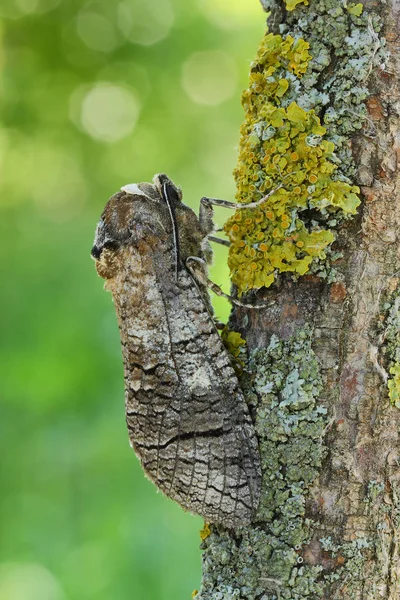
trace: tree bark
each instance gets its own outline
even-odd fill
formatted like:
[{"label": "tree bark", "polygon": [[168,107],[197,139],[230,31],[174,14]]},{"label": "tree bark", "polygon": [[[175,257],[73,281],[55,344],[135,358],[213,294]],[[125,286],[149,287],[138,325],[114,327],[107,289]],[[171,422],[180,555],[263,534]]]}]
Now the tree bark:
[{"label": "tree bark", "polygon": [[[391,378],[390,368],[398,355],[400,315],[399,311],[400,277],[399,247],[400,213],[398,160],[400,149],[400,49],[400,0],[365,0],[363,6],[369,26],[352,14],[351,27],[369,33],[370,68],[364,83],[370,95],[361,102],[367,111],[360,131],[355,134],[341,122],[330,125],[326,116],[332,107],[338,114],[338,89],[325,104],[311,104],[327,129],[327,139],[342,139],[338,146],[342,162],[339,171],[361,188],[362,202],[354,219],[344,221],[336,232],[335,251],[341,253],[325,279],[316,271],[294,279],[289,273],[279,275],[272,287],[247,294],[246,302],[275,302],[268,310],[235,309],[229,325],[246,338],[249,358],[242,382],[255,418],[263,466],[263,494],[256,522],[245,530],[231,531],[212,526],[204,532],[203,581],[195,600],[316,599],[398,600],[400,596],[400,411],[389,399],[387,380]],[[315,57],[321,44],[326,61],[315,80],[316,91],[322,92],[325,83],[354,59],[342,51],[352,34],[347,30],[345,43],[337,29],[342,10],[356,6],[337,0],[310,0],[309,5],[299,4],[290,12],[281,0],[261,0],[268,12],[270,31],[309,39],[311,55]],[[361,105],[350,105],[350,120]],[[378,34],[377,15],[383,27]]]}]

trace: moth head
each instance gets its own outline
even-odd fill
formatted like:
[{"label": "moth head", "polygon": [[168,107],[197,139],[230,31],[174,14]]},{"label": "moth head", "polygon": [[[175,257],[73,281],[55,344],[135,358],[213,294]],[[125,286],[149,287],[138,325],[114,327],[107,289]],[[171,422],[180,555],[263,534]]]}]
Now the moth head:
[{"label": "moth head", "polygon": [[120,191],[110,198],[97,225],[94,242],[90,255],[96,260],[96,267],[100,275],[105,278],[111,278],[118,265],[118,260],[122,255],[121,250],[130,246],[140,249],[142,241],[149,244],[158,242],[171,236],[174,225],[171,219],[171,207],[173,212],[176,205],[181,204],[182,192],[165,174],[154,175],[153,183],[128,184],[122,187]]}]

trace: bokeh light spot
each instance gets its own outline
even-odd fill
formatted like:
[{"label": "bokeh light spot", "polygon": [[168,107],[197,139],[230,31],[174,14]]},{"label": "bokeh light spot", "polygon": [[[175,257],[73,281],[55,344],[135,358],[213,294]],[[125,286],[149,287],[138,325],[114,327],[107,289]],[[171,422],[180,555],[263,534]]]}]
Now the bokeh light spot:
[{"label": "bokeh light spot", "polygon": [[57,579],[46,569],[42,565],[31,563],[4,563],[0,565],[0,598],[6,600],[20,600],[24,599],[35,600],[64,600],[65,596]]},{"label": "bokeh light spot", "polygon": [[141,64],[136,63],[131,60],[117,61],[111,61],[107,63],[101,71],[99,71],[99,79],[129,87],[132,86],[140,95],[140,99],[142,102],[150,92],[151,88],[150,75],[149,71]]},{"label": "bokeh light spot", "polygon": [[112,51],[117,46],[117,40],[113,25],[107,18],[102,15],[91,12],[87,12],[81,11],[77,18],[77,30],[80,37],[88,47],[94,50],[107,53]]},{"label": "bokeh light spot", "polygon": [[54,9],[59,5],[61,0],[15,0],[15,4],[18,9],[21,13],[26,14],[35,13],[42,14]]},{"label": "bokeh light spot", "polygon": [[129,0],[124,0],[118,4],[118,24],[120,29],[126,38],[131,42],[143,45],[152,45],[167,37],[174,22],[174,15],[169,0],[147,0],[139,2],[132,2]]},{"label": "bokeh light spot", "polygon": [[232,97],[236,89],[237,81],[237,73],[236,66],[232,58],[228,55],[220,51],[204,51],[192,54],[186,61],[183,66],[182,73],[182,85],[185,91],[194,102],[207,105],[218,105]]},{"label": "bokeh light spot", "polygon": [[21,11],[21,12],[29,14],[30,13],[35,12],[39,3],[39,0],[15,0],[15,2],[17,6]]},{"label": "bokeh light spot", "polygon": [[84,97],[81,105],[80,116],[80,122],[83,129],[92,137],[98,140],[110,143],[117,141],[129,135],[134,129],[140,110],[140,106],[136,96],[132,91],[123,87],[104,82],[97,84],[88,91]]}]

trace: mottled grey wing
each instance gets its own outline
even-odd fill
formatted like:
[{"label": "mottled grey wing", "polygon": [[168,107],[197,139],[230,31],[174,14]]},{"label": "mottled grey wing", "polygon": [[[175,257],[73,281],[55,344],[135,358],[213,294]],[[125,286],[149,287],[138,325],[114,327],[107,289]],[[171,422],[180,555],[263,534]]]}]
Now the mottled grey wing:
[{"label": "mottled grey wing", "polygon": [[221,523],[231,528],[249,523],[258,505],[261,479],[257,438],[244,397],[226,351],[194,281],[184,267],[179,271],[177,279],[169,255],[154,254],[150,246],[140,251],[130,248],[132,267],[118,286],[131,290],[129,294],[114,295],[120,325],[124,362],[126,389],[126,415],[131,442],[147,474],[164,493],[192,512],[203,516],[206,521]]}]

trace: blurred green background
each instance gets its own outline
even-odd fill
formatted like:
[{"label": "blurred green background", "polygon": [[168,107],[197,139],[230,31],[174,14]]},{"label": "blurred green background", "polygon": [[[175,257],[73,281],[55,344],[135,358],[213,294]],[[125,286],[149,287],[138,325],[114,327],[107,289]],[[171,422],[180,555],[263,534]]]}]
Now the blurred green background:
[{"label": "blurred green background", "polygon": [[[203,523],[160,495],[145,478],[130,448],[124,420],[122,367],[117,326],[110,295],[105,293],[89,255],[96,223],[107,199],[125,183],[151,180],[154,173],[164,171],[183,187],[185,201],[197,210],[199,196],[206,195],[232,199],[235,193],[232,175],[242,116],[240,94],[247,82],[248,67],[264,30],[265,17],[257,0],[96,0],[0,0],[1,85],[0,174],[0,257],[2,274],[0,384],[1,411],[0,424],[0,600],[76,600],[187,599],[200,582],[201,564],[198,532]],[[212,278],[228,288],[225,250],[218,248]],[[225,319],[229,309],[219,298],[215,303],[217,315]]]}]

